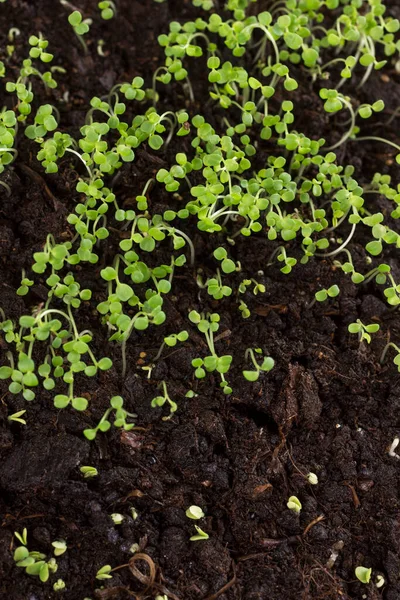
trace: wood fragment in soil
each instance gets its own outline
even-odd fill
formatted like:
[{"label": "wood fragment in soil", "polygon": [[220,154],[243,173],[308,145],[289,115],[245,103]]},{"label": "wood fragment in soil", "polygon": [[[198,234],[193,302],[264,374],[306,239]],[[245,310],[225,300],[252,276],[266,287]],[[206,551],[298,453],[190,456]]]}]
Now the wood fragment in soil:
[{"label": "wood fragment in soil", "polygon": [[217,592],[216,593],[206,597],[204,600],[216,600],[216,599],[227,591],[236,583],[237,579],[235,565],[234,561],[232,561],[232,565],[233,575],[232,579],[226,584]]},{"label": "wood fragment in soil", "polygon": [[351,491],[352,495],[353,501],[355,508],[359,508],[361,504],[355,489],[351,484],[345,482],[343,485],[347,486]]}]

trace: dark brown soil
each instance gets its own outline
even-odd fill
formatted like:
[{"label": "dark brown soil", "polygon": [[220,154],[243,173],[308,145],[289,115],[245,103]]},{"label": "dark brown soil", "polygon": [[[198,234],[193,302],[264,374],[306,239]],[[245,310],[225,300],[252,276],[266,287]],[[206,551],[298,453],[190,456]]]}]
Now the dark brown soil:
[{"label": "dark brown soil", "polygon": [[[400,375],[389,359],[382,367],[378,358],[389,337],[399,340],[400,330],[397,313],[387,309],[381,289],[373,283],[356,286],[328,262],[315,260],[286,276],[266,265],[273,246],[262,237],[239,239],[233,251],[244,267],[244,276],[263,270],[267,293],[246,299],[253,312],[249,321],[242,320],[232,299],[213,304],[204,292],[200,304],[221,313],[220,353],[232,353],[238,360],[231,381],[234,395],[225,398],[211,376],[199,384],[194,380],[191,359],[204,349],[194,331],[189,344],[165,352],[147,381],[139,354],[146,351],[148,362],[156,353],[163,335],[188,326],[187,310],[200,307],[194,272],[189,266],[180,271],[167,304],[167,325],[132,337],[128,347],[129,371],[123,383],[119,375],[120,349],[107,341],[107,333],[88,307],[80,311],[80,326],[93,330],[99,347],[115,360],[115,367],[96,381],[84,380],[80,391],[90,394],[90,409],[83,414],[53,408],[50,392],[42,391],[31,405],[9,394],[2,381],[0,411],[0,598],[9,600],[155,598],[158,592],[179,600],[310,600],[358,598],[400,600],[400,474],[398,461],[388,455],[388,448],[400,429]],[[93,21],[89,56],[84,57],[66,22],[67,11],[54,0],[10,0],[0,8],[0,47],[5,49],[9,27],[21,29],[12,63],[16,67],[26,54],[28,35],[41,31],[48,38],[57,64],[66,69],[49,101],[61,107],[62,127],[71,132],[81,126],[91,96],[105,94],[116,82],[142,75],[148,84],[162,57],[156,39],[170,21],[193,12],[188,1],[158,5],[151,0],[120,0],[118,18],[108,22]],[[12,187],[11,198],[0,192],[0,306],[13,319],[46,299],[46,288],[38,282],[25,301],[15,295],[23,267],[29,272],[32,253],[41,248],[49,232],[60,238],[69,235],[64,218],[74,207],[76,173],[65,160],[57,175],[45,175],[34,157],[34,148],[21,138],[19,159],[1,178]],[[12,555],[13,533],[27,527],[30,548],[50,554],[53,539],[66,539],[69,549],[60,559],[56,577],[65,580],[66,590],[59,594],[15,566]],[[332,139],[340,133],[340,119],[328,118],[310,82],[305,79],[296,98],[296,128],[312,136]],[[392,152],[381,144],[349,143],[337,154],[340,162],[354,164],[359,182],[369,182],[374,171],[394,173]],[[111,431],[88,443],[81,430],[98,422],[113,394],[123,394],[128,410],[137,413],[137,428],[130,432]],[[133,542],[158,565],[156,583],[141,595],[146,586],[126,567],[116,571],[102,593],[94,574],[106,563],[115,567],[128,563]],[[124,168],[115,189],[121,198],[135,196],[163,159],[149,150],[140,150],[134,164]],[[399,103],[399,76],[385,68],[374,75],[358,94],[358,101],[384,99],[387,111],[378,117],[384,122]],[[277,362],[272,372],[252,385],[242,380],[240,360],[248,346],[259,346]],[[171,421],[162,421],[163,410],[149,407],[159,381],[164,380],[180,408]],[[99,301],[105,293],[98,272],[113,253],[118,239],[112,239],[97,268],[81,270],[80,279]],[[346,327],[357,318],[382,325],[370,346],[360,345]],[[202,505],[207,515],[203,525],[210,537],[206,542],[189,542],[195,528],[184,512],[190,504]],[[353,572],[357,565],[370,566],[387,581],[383,590],[357,582]],[[341,288],[339,299],[306,309],[315,291],[337,282]],[[196,234],[197,266],[208,270],[208,257],[219,242]],[[206,84],[198,76],[194,113],[207,111]],[[392,138],[398,119],[387,130],[375,120],[365,124],[365,131]],[[304,506],[299,518],[285,506],[290,495],[297,495]],[[26,408],[28,425],[10,424],[6,415]],[[362,239],[355,239],[351,249],[360,266],[366,265]],[[152,209],[171,201],[157,186],[151,193]],[[88,481],[78,472],[81,465],[95,465],[100,475]],[[384,257],[399,280],[400,268],[393,250]],[[96,2],[81,1],[79,7],[87,17],[96,12]],[[301,473],[316,472],[320,484],[311,487]],[[117,512],[127,515],[121,526],[114,526],[109,514]],[[384,199],[374,195],[368,201],[389,212]],[[98,57],[95,42],[103,38],[106,57]],[[199,395],[191,400],[183,396],[191,384]],[[147,576],[146,563],[138,560],[136,567]],[[169,94],[177,110],[184,100]],[[1,83],[0,107],[8,102]],[[335,550],[338,556],[333,566],[326,564]],[[2,361],[7,346],[0,338]],[[130,517],[132,506],[138,511],[136,521]],[[400,6],[388,2],[394,14]]]}]

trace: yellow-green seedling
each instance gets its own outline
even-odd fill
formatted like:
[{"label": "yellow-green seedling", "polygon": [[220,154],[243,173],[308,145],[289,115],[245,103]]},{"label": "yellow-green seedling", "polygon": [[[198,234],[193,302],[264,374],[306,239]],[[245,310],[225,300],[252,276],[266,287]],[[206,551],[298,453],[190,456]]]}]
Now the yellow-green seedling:
[{"label": "yellow-green seedling", "polygon": [[64,590],[66,588],[66,584],[65,583],[62,579],[58,579],[53,585],[53,590],[56,592]]},{"label": "yellow-green seedling", "polygon": [[312,485],[318,485],[318,477],[315,473],[311,472],[309,472],[306,477],[308,482]]},{"label": "yellow-green seedling", "polygon": [[287,506],[289,509],[297,514],[299,514],[302,508],[302,505],[299,499],[295,496],[291,496],[287,502]]},{"label": "yellow-green seedling", "polygon": [[54,552],[53,550],[55,556],[60,556],[66,552],[67,548],[67,543],[63,540],[57,540],[51,543],[54,548]]},{"label": "yellow-green seedling", "polygon": [[122,514],[118,513],[112,513],[110,516],[112,520],[115,525],[119,525],[123,523],[124,517]]},{"label": "yellow-green seedling", "polygon": [[187,509],[185,513],[187,517],[193,520],[198,520],[204,517],[205,515],[201,507],[194,505],[192,505]]},{"label": "yellow-green seedling", "polygon": [[371,324],[367,325],[363,324],[361,320],[357,318],[357,321],[348,325],[348,331],[351,333],[358,334],[360,344],[364,339],[367,343],[371,343],[371,333],[376,333],[380,328],[380,324]]},{"label": "yellow-green seedling", "polygon": [[82,466],[81,468],[80,466],[80,471],[82,474],[84,478],[92,478],[98,476],[98,471],[95,467],[89,466]]},{"label": "yellow-green seedling", "polygon": [[40,581],[44,583],[48,580],[51,572],[55,572],[57,569],[57,564],[54,558],[46,562],[46,555],[36,551],[29,551],[27,544],[27,531],[25,527],[21,535],[17,532],[14,533],[15,536],[22,545],[15,549],[13,557],[17,567],[25,568],[25,572],[30,575],[39,577]]},{"label": "yellow-green seedling", "polygon": [[190,537],[190,541],[194,541],[205,540],[209,539],[209,535],[200,528],[199,526],[195,525],[195,528],[197,532],[198,533]]},{"label": "yellow-green seedling", "polygon": [[21,424],[25,425],[27,424],[25,419],[22,418],[22,417],[26,412],[26,410],[22,410],[8,416],[7,419],[12,422],[17,422]]},{"label": "yellow-green seedling", "polygon": [[362,583],[367,584],[369,583],[371,578],[372,570],[371,568],[367,568],[362,566],[358,566],[355,570],[355,574],[358,580]]},{"label": "yellow-green seedling", "polygon": [[105,565],[99,569],[96,574],[96,579],[100,580],[104,580],[111,579],[113,575],[110,575],[111,570],[112,572],[112,567],[109,565]]},{"label": "yellow-green seedling", "polygon": [[[254,367],[254,370],[245,370],[242,372],[245,379],[252,382],[257,381],[259,377],[261,372],[269,372],[273,368],[275,363],[272,357],[267,356],[263,356],[263,352],[261,348],[248,348],[245,353],[245,359],[246,361],[249,357]],[[257,361],[256,355],[263,360],[260,365]]]}]

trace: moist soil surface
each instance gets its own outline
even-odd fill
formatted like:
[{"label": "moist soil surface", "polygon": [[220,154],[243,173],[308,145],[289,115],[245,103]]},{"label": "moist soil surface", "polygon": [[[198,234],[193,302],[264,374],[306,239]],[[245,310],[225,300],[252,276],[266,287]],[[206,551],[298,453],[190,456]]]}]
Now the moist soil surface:
[{"label": "moist soil surface", "polygon": [[[398,312],[388,309],[381,288],[373,282],[357,286],[329,261],[315,259],[284,276],[277,266],[266,266],[274,247],[263,235],[237,239],[231,253],[243,266],[243,277],[256,276],[266,287],[266,294],[245,297],[253,315],[242,320],[232,297],[215,304],[196,284],[196,271],[188,265],[181,269],[166,300],[167,324],[132,336],[128,345],[128,373],[121,381],[120,347],[107,341],[107,332],[89,304],[78,311],[78,327],[93,331],[99,352],[114,359],[113,369],[92,380],[82,380],[78,395],[87,394],[90,408],[84,413],[53,408],[52,394],[42,391],[31,404],[10,394],[2,381],[0,411],[0,597],[9,600],[149,598],[164,594],[175,600],[306,600],[358,598],[400,600],[400,462],[387,451],[399,431],[400,377],[389,356],[382,366],[378,359],[389,338],[399,340]],[[85,57],[66,22],[67,11],[54,0],[11,0],[1,5],[0,42],[5,49],[10,26],[21,30],[11,64],[16,69],[27,52],[28,35],[42,31],[58,64],[67,70],[58,76],[59,87],[49,96],[39,89],[40,103],[51,102],[60,108],[62,128],[74,135],[82,124],[92,95],[105,95],[114,84],[141,75],[150,86],[152,73],[163,59],[156,37],[166,29],[169,21],[198,15],[189,2],[154,4],[152,0],[120,0],[117,18],[106,23],[95,18],[89,37],[89,53]],[[29,273],[33,252],[40,250],[49,231],[59,240],[72,237],[65,219],[79,198],[75,188],[79,167],[64,159],[57,174],[45,175],[35,156],[34,144],[21,139],[18,160],[1,177],[12,188],[10,197],[2,193],[0,208],[0,305],[13,320],[46,300],[47,290],[37,277],[28,297],[15,296],[23,268]],[[188,309],[216,309],[222,317],[217,351],[241,357],[230,380],[234,394],[224,397],[212,375],[200,382],[193,379],[192,357],[204,355],[205,343],[192,327],[189,343],[164,351],[148,379],[142,368],[156,355],[163,335],[189,327]],[[13,532],[28,528],[29,548],[50,554],[52,541],[65,538],[69,550],[58,559],[59,570],[52,580],[63,578],[67,587],[61,594],[16,567],[12,558]],[[296,128],[312,137],[337,141],[343,130],[343,117],[327,117],[315,87],[298,69],[299,92],[295,94]],[[365,87],[350,92],[360,102],[384,99],[385,111],[364,125],[366,133],[392,138],[399,118],[384,126],[399,101],[399,76],[388,67],[372,74]],[[172,144],[166,154],[140,149],[134,163],[122,168],[113,189],[127,205],[159,167],[172,161],[178,148]],[[368,183],[375,172],[396,174],[390,147],[364,142],[341,146],[337,156],[342,164],[354,164],[359,182]],[[113,429],[90,442],[81,435],[84,428],[96,425],[114,394],[122,394],[128,411],[136,413],[136,427],[130,432]],[[275,368],[254,384],[242,380],[245,348],[257,346],[275,358]],[[95,267],[79,269],[79,280],[101,302],[106,291],[98,272],[114,255],[119,239],[116,229]],[[193,230],[197,267],[211,274],[213,249],[222,241]],[[201,112],[217,122],[220,116],[209,102],[205,76],[200,67],[191,112]],[[161,420],[167,411],[149,406],[162,379],[179,408],[170,420]],[[346,329],[355,319],[382,325],[371,345],[361,344]],[[195,524],[184,515],[191,504],[202,506],[207,516],[199,524],[210,535],[207,541],[190,542]],[[386,579],[384,589],[362,585],[353,574],[357,565],[368,566]],[[102,565],[127,565],[133,543],[138,544],[139,559],[116,571],[103,586],[94,576]],[[342,289],[339,298],[307,308],[316,290],[337,283]],[[186,104],[181,87],[170,86],[160,103],[177,110]],[[152,212],[163,210],[172,198],[156,185],[148,196]],[[355,263],[366,272],[362,233],[350,244]],[[386,215],[392,209],[384,198],[373,194],[367,199]],[[299,517],[285,506],[290,495],[298,495],[303,507]],[[26,408],[27,426],[8,422],[7,415]],[[394,249],[384,255],[398,281],[400,272]],[[83,480],[79,466],[96,466],[99,476]],[[96,12],[96,2],[78,3],[86,18]],[[318,475],[319,485],[310,485],[304,476],[311,471]],[[110,513],[124,513],[122,525],[114,525]],[[104,39],[103,58],[95,50],[99,38]],[[198,395],[190,400],[184,395],[191,385]],[[268,154],[268,143],[260,151],[260,165]],[[399,6],[393,1],[390,12],[399,18]],[[8,346],[0,340],[2,363]],[[10,102],[1,86],[1,105]],[[167,247],[158,256],[169,263]]]}]

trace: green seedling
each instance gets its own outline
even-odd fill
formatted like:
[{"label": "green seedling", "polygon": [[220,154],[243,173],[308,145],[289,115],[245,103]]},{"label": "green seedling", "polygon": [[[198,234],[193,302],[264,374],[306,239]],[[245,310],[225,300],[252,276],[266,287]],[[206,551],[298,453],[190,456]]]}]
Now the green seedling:
[{"label": "green seedling", "polygon": [[163,417],[163,420],[169,420],[172,416],[174,412],[178,409],[178,405],[171,399],[168,393],[166,381],[162,381],[160,385],[162,389],[162,395],[157,396],[151,400],[151,405],[153,408],[157,407],[161,407],[167,403],[170,408],[170,413],[168,417]]},{"label": "green seedling", "polygon": [[232,394],[232,389],[225,378],[225,374],[229,371],[233,357],[229,355],[219,356],[215,353],[214,334],[219,328],[219,323],[220,317],[217,313],[207,314],[200,314],[193,309],[189,314],[190,321],[197,326],[198,330],[205,336],[207,344],[211,354],[203,359],[201,358],[196,358],[192,360],[192,365],[195,369],[195,377],[201,379],[205,377],[207,372],[217,371],[219,373],[221,380],[220,386],[225,394]]},{"label": "green seedling", "polygon": [[[208,279],[206,283],[207,289],[208,294],[212,296],[216,300],[222,299],[224,297],[229,297],[232,293],[232,288],[222,283],[222,278],[219,269],[218,269],[215,277]],[[200,279],[198,275],[197,280],[199,287],[206,287],[199,284]]]},{"label": "green seedling", "polygon": [[98,471],[95,467],[89,466],[82,466],[81,468],[80,466],[80,471],[82,474],[84,478],[92,478],[98,476]]},{"label": "green seedling", "polygon": [[220,247],[213,252],[214,256],[217,260],[221,261],[221,269],[225,274],[229,274],[234,272],[240,270],[240,264],[235,264],[233,260],[228,257],[227,251],[224,248]]},{"label": "green seedling", "polygon": [[96,579],[101,580],[99,581],[110,579],[112,578],[112,575],[110,575],[111,570],[112,572],[112,567],[109,565],[105,565],[99,569],[96,574]]},{"label": "green seedling", "polygon": [[[262,349],[258,348],[248,348],[245,353],[245,361],[250,357],[252,363],[255,369],[256,370],[245,370],[242,372],[245,379],[252,382],[257,381],[259,377],[261,372],[269,372],[274,366],[275,362],[271,357],[267,357],[263,356]],[[262,362],[260,365],[257,361],[256,356],[257,355],[262,358]]]},{"label": "green seedling", "polygon": [[66,588],[66,584],[65,583],[62,579],[58,579],[53,585],[53,590],[56,592],[64,590]]},{"label": "green seedling", "polygon": [[372,570],[371,568],[367,568],[362,566],[358,566],[355,570],[355,574],[357,578],[361,583],[368,584],[370,581]]},{"label": "green seedling", "polygon": [[196,525],[195,524],[195,528],[197,532],[198,533],[190,537],[190,541],[194,541],[205,540],[209,539],[209,535]]},{"label": "green seedling", "polygon": [[26,410],[22,410],[8,416],[7,419],[12,422],[17,422],[21,424],[25,425],[27,424],[26,420],[21,417],[26,413]]},{"label": "green seedling", "polygon": [[47,133],[54,131],[57,127],[58,123],[52,113],[54,109],[50,104],[46,104],[39,107],[34,118],[34,124],[26,127],[25,131],[25,135],[30,139],[42,142]]},{"label": "green seedling", "polygon": [[340,292],[340,291],[339,287],[335,284],[330,287],[331,288],[325,289],[319,290],[319,291],[315,293],[315,297],[316,301],[320,302],[324,302],[326,299],[330,298],[334,298],[338,296]]},{"label": "green seedling", "polygon": [[389,342],[385,347],[383,351],[380,359],[380,363],[383,364],[387,353],[390,347],[394,349],[396,354],[394,359],[393,361],[394,363],[397,367],[400,373],[400,349],[397,345],[392,342]]},{"label": "green seedling", "polygon": [[[135,418],[137,415],[130,413],[123,408],[124,399],[120,396],[113,396],[110,401],[110,408],[107,409],[96,427],[85,429],[83,433],[86,438],[91,441],[94,440],[98,432],[107,432],[111,427],[111,422],[108,418],[111,413],[114,413],[114,427],[121,428],[127,431],[131,430],[135,425],[134,423],[127,423],[127,417]],[[92,469],[92,467],[88,467],[86,468]],[[95,476],[91,474],[90,477]]]},{"label": "green seedling", "polygon": [[201,507],[195,506],[197,505],[192,505],[187,509],[185,513],[187,517],[193,520],[198,520],[204,517],[205,515]]},{"label": "green seedling", "polygon": [[335,284],[326,289],[325,288],[316,292],[313,300],[309,303],[307,308],[310,309],[314,306],[316,302],[323,302],[330,298],[334,298],[338,296],[340,292],[340,288]]},{"label": "green seedling", "polygon": [[63,540],[57,540],[51,543],[54,548],[54,555],[56,556],[60,556],[65,553],[67,549],[67,545],[65,541]]},{"label": "green seedling", "polygon": [[89,32],[89,28],[91,21],[88,19],[83,20],[82,14],[78,10],[74,10],[68,17],[68,22],[72,27],[77,37],[86,54],[88,51],[87,46],[85,41],[83,37],[85,34]]},{"label": "green seedling", "polygon": [[48,580],[51,572],[55,572],[57,568],[57,564],[53,558],[46,562],[46,555],[35,551],[30,551],[27,547],[27,531],[25,528],[21,534],[15,532],[14,536],[23,544],[15,549],[13,557],[17,567],[25,568],[25,572],[30,575],[39,577],[40,581],[44,583]]},{"label": "green seedling", "polygon": [[247,288],[253,284],[254,286],[252,292],[255,296],[259,293],[265,293],[266,289],[264,285],[258,282],[254,279],[244,279],[240,284],[238,288],[238,293],[242,294],[246,293],[247,289]]},{"label": "green seedling", "polygon": [[163,350],[165,346],[171,347],[175,347],[178,342],[183,342],[187,340],[189,336],[188,332],[186,330],[182,330],[182,331],[175,334],[170,334],[164,338],[163,342],[160,347],[158,351],[156,356],[154,357],[153,362],[156,362],[161,356]]},{"label": "green seedling", "polygon": [[47,63],[51,62],[54,57],[53,55],[45,51],[48,46],[49,42],[43,38],[40,32],[38,36],[31,35],[29,39],[29,43],[31,47],[29,54],[31,58],[39,58],[42,62]]},{"label": "green seedling", "polygon": [[357,321],[348,325],[348,332],[358,334],[360,344],[364,339],[368,344],[371,343],[371,333],[376,333],[380,328],[380,324],[374,324],[366,325],[362,323],[360,319],[357,319]]},{"label": "green seedling", "polygon": [[98,7],[101,11],[101,15],[102,19],[107,20],[109,20],[113,18],[117,12],[115,4],[110,0],[103,0],[98,3]]}]

